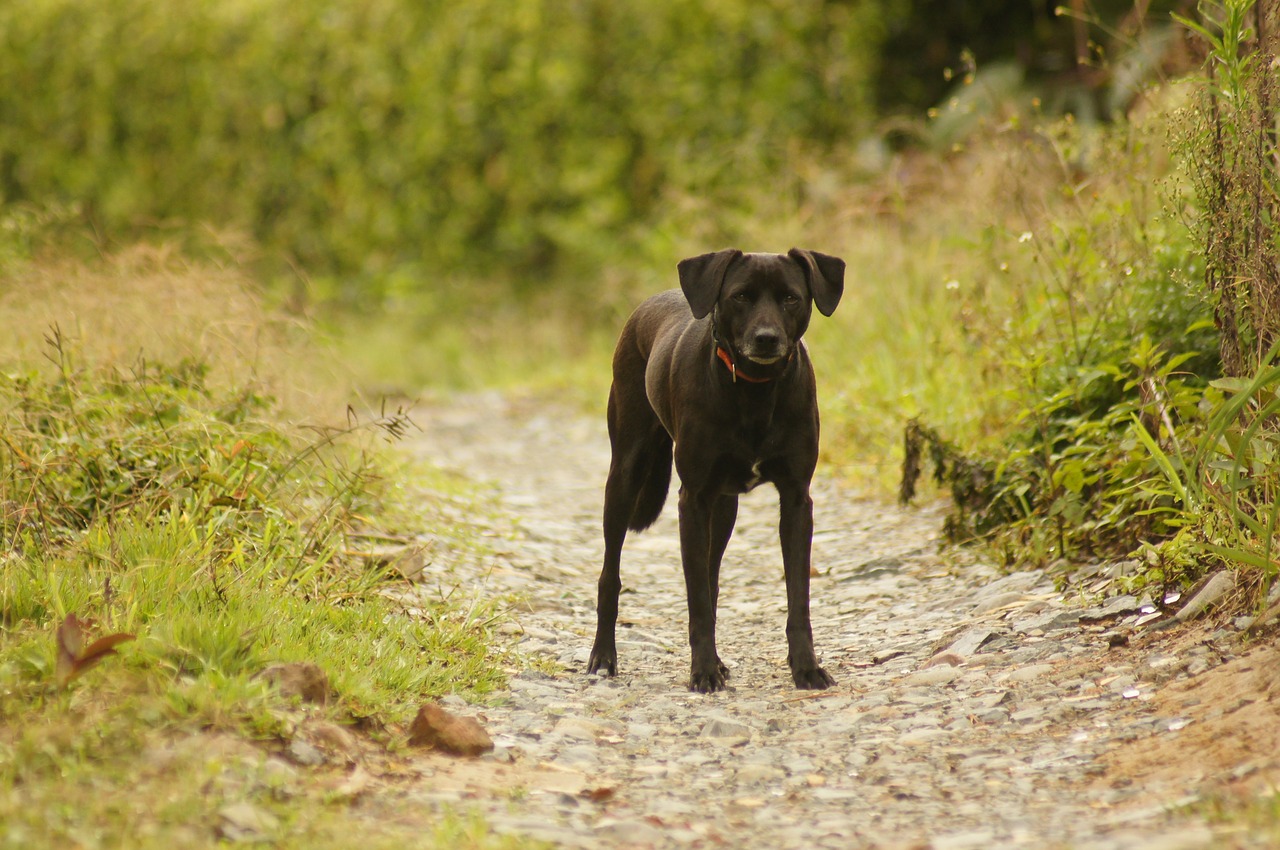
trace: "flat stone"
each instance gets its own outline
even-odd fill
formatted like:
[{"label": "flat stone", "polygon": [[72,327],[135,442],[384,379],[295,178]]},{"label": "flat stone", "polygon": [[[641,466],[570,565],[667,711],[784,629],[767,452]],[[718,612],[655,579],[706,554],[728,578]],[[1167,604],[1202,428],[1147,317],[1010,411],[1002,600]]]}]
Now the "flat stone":
[{"label": "flat stone", "polygon": [[963,632],[945,648],[945,652],[954,653],[962,657],[967,658],[977,652],[980,648],[998,635],[998,633],[987,628],[980,627],[969,629]]},{"label": "flat stone", "polygon": [[945,730],[934,728],[919,729],[904,733],[896,741],[905,746],[924,746],[951,737],[951,733]]},{"label": "flat stone", "polygon": [[256,843],[270,841],[272,836],[279,828],[279,820],[269,812],[247,802],[241,801],[226,805],[218,810],[219,823],[218,828],[219,835],[229,841],[239,843]]},{"label": "flat stone", "polygon": [[778,767],[762,764],[750,764],[741,768],[736,772],[735,777],[739,782],[748,783],[759,783],[775,781],[785,778],[786,772]]},{"label": "flat stone", "polygon": [[1009,591],[992,596],[976,603],[971,611],[974,615],[981,615],[1014,604],[1024,599],[1026,594],[1020,591]]},{"label": "flat stone", "polygon": [[956,667],[944,666],[937,666],[924,669],[910,675],[903,680],[906,685],[940,685],[949,683],[964,675],[964,671]]},{"label": "flat stone", "polygon": [[1054,666],[1050,664],[1034,664],[1011,671],[1007,676],[1007,681],[1018,683],[1022,683],[1031,682],[1047,675],[1054,670]]},{"label": "flat stone", "polygon": [[1015,623],[1014,630],[1020,633],[1049,632],[1078,626],[1081,616],[1079,611],[1068,610],[1048,613]]},{"label": "flat stone", "polygon": [[289,743],[286,749],[287,755],[297,764],[307,767],[314,767],[325,763],[327,757],[320,749],[307,741],[300,738],[294,738]]},{"label": "flat stone", "polygon": [[700,733],[700,738],[750,738],[753,731],[752,726],[724,717],[712,717],[703,726]]},{"label": "flat stone", "polygon": [[996,836],[994,832],[987,830],[977,830],[973,831],[952,833],[931,838],[930,850],[982,850],[997,846]]},{"label": "flat stone", "polygon": [[583,718],[575,717],[565,717],[555,724],[553,732],[567,739],[583,741],[591,741],[608,733],[605,728]]}]

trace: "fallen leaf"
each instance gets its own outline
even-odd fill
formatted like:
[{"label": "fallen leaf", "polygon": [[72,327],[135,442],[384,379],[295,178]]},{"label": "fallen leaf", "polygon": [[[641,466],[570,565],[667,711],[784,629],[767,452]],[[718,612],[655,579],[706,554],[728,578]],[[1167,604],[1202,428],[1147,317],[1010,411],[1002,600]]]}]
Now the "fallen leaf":
[{"label": "fallen leaf", "polygon": [[57,644],[56,678],[60,686],[64,686],[108,656],[117,654],[115,647],[120,644],[135,639],[135,635],[128,633],[115,633],[103,637],[82,649],[86,622],[80,620],[73,614],[68,614],[58,628],[56,636]]},{"label": "fallen leaf", "polygon": [[65,685],[73,676],[74,666],[83,642],[83,629],[81,623],[74,614],[69,613],[58,627],[56,633],[57,651],[56,674],[59,685]]},{"label": "fallen leaf", "polygon": [[603,786],[584,790],[579,794],[583,798],[596,803],[604,802],[614,797],[616,793],[616,787]]}]

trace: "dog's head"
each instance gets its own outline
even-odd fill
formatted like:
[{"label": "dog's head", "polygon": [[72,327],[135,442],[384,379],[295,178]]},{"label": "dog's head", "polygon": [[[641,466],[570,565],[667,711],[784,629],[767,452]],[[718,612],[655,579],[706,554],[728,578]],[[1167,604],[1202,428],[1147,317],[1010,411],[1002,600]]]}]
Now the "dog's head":
[{"label": "dog's head", "polygon": [[793,248],[786,254],[744,253],[733,248],[686,259],[677,264],[681,286],[695,318],[702,318],[714,312],[713,320],[721,342],[733,348],[732,354],[764,367],[789,358],[807,328],[813,305],[825,316],[832,315],[842,295],[845,264],[842,259],[817,252]]}]

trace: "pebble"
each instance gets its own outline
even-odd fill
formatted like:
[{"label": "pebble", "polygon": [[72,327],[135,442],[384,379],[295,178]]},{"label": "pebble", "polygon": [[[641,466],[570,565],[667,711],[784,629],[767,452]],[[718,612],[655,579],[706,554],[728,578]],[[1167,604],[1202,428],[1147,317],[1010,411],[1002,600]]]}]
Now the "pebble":
[{"label": "pebble", "polygon": [[1049,664],[1036,664],[1011,671],[1007,676],[1007,681],[1018,683],[1031,682],[1042,677],[1047,675],[1053,671],[1053,665]]},{"label": "pebble", "polygon": [[929,667],[905,678],[904,683],[910,685],[940,685],[950,683],[964,675],[964,671],[955,667],[946,666]]},{"label": "pebble", "polygon": [[[494,767],[552,775],[585,789],[610,789],[599,802],[564,790],[541,792],[533,779],[525,793],[468,794],[465,802],[497,831],[568,847],[929,847],[939,850],[1059,846],[1140,850],[1169,835],[1202,835],[1207,828],[1193,814],[1137,813],[1138,822],[1109,821],[1100,814],[1121,811],[1135,789],[1117,789],[1106,799],[1088,791],[1087,773],[1115,742],[1168,734],[1181,718],[1153,716],[1124,692],[1154,693],[1162,681],[1196,675],[1218,662],[1208,650],[1152,667],[1116,663],[1122,652],[1101,632],[1137,615],[1133,596],[1085,606],[1055,591],[1051,576],[1030,570],[1009,574],[979,562],[956,569],[936,554],[943,509],[939,506],[903,511],[855,499],[828,478],[816,478],[811,604],[817,652],[839,684],[825,692],[797,691],[786,668],[785,599],[778,540],[776,493],[765,487],[744,496],[721,574],[718,647],[732,673],[727,690],[709,695],[689,693],[685,599],[673,495],[653,529],[629,534],[623,554],[617,679],[587,676],[601,548],[598,512],[610,453],[602,422],[486,394],[460,397],[414,414],[423,431],[408,448],[471,479],[496,483],[492,516],[459,515],[492,551],[454,554],[424,566],[424,595],[452,582],[470,594],[527,599],[517,629],[502,629],[518,658],[534,659],[482,708],[485,724],[509,762]],[[424,780],[416,799],[441,811],[459,802]],[[450,711],[477,713],[455,702],[445,702]]]}]

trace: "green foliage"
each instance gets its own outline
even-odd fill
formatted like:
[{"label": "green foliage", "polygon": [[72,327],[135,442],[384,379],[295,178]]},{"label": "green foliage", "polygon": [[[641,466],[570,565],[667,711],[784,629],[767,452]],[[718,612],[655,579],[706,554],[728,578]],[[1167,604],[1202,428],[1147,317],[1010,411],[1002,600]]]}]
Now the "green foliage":
[{"label": "green foliage", "polygon": [[179,715],[223,704],[198,697],[211,681],[246,681],[271,660],[309,660],[328,669],[349,710],[362,714],[386,712],[416,699],[461,688],[483,692],[497,681],[486,650],[490,606],[464,613],[447,606],[415,603],[424,616],[411,617],[375,591],[387,577],[351,552],[350,534],[381,509],[382,489],[374,457],[344,446],[368,426],[394,437],[408,424],[402,413],[343,429],[323,429],[309,438],[274,422],[274,404],[248,386],[214,391],[205,380],[210,366],[204,362],[142,363],[130,370],[82,368],[55,329],[49,338],[56,370],[47,378],[34,373],[0,378],[0,536],[5,567],[0,582],[0,620],[11,641],[0,661],[0,676],[20,702],[51,687],[55,646],[46,629],[70,613],[140,637],[124,654],[141,668],[188,676],[194,684],[173,691]]},{"label": "green foliage", "polygon": [[74,0],[0,3],[0,201],[81,201],[89,218],[111,235],[174,220],[244,228],[264,244],[290,254],[313,274],[372,275],[385,287],[429,288],[442,272],[544,271],[567,258],[589,269],[602,254],[644,241],[673,193],[713,194],[732,205],[736,187],[778,171],[804,148],[841,142],[867,123],[866,67],[875,36],[874,3],[628,2],[526,0],[459,3],[397,1],[296,3],[267,0],[162,4],[133,0],[103,4]]},{"label": "green foliage", "polygon": [[1246,583],[1263,594],[1280,571],[1276,554],[1280,517],[1280,481],[1275,462],[1280,449],[1280,366],[1276,366],[1279,281],[1277,276],[1275,99],[1277,72],[1273,57],[1278,21],[1248,0],[1201,4],[1201,20],[1182,20],[1207,43],[1209,72],[1193,106],[1183,117],[1179,166],[1194,194],[1189,200],[1177,182],[1159,193],[1162,207],[1178,213],[1144,217],[1131,205],[1116,207],[1100,192],[1079,208],[1086,216],[1049,216],[1049,234],[1027,232],[1026,239],[1037,248],[1043,290],[1021,302],[1031,335],[1012,335],[1022,353],[1018,421],[998,453],[962,450],[919,422],[909,426],[902,496],[910,498],[926,457],[932,455],[936,476],[952,489],[956,508],[948,527],[954,538],[991,540],[1012,561],[1042,562],[1139,554],[1141,567],[1126,585],[1187,585],[1215,564],[1227,564],[1251,576]]},{"label": "green foliage", "polygon": [[[0,218],[0,585],[0,846],[224,847],[219,811],[232,804],[265,813],[261,840],[286,846],[345,847],[356,831],[368,847],[531,847],[531,842],[495,837],[478,821],[461,822],[389,800],[385,823],[357,823],[346,793],[315,773],[285,768],[270,754],[312,722],[345,723],[364,749],[386,742],[388,724],[408,718],[423,699],[456,691],[479,697],[499,684],[503,666],[490,647],[499,601],[446,600],[402,583],[369,548],[365,534],[430,533],[441,558],[478,548],[455,524],[433,516],[431,497],[404,498],[373,438],[394,438],[408,422],[400,412],[338,427],[298,427],[285,420],[309,414],[273,397],[327,389],[316,348],[297,336],[307,326],[289,322],[292,334],[277,336],[281,322],[246,285],[238,269],[194,264],[157,250],[130,251],[92,264],[31,259],[60,215]],[[272,662],[310,661],[326,672],[334,697],[324,707],[286,699],[259,675]],[[295,381],[287,362],[304,361],[303,380]],[[57,320],[36,349],[45,320]]]},{"label": "green foliage", "polygon": [[1242,377],[1257,368],[1280,333],[1280,248],[1274,223],[1280,212],[1280,175],[1276,162],[1276,116],[1279,77],[1274,62],[1280,16],[1251,0],[1200,3],[1203,22],[1180,19],[1207,44],[1207,79],[1201,89],[1185,153],[1191,161],[1196,203],[1201,213],[1197,225],[1206,263],[1204,283],[1214,299],[1214,317],[1221,334],[1221,355],[1226,373]]},{"label": "green foliage", "polygon": [[[1012,420],[998,434],[997,445],[962,449],[918,422],[908,428],[902,497],[909,500],[929,446],[936,476],[952,490],[955,509],[946,529],[954,540],[987,539],[1010,562],[1048,564],[1056,561],[1125,556],[1142,542],[1168,539],[1188,522],[1167,487],[1153,486],[1161,470],[1145,444],[1177,445],[1201,419],[1200,407],[1216,395],[1208,384],[1221,374],[1209,305],[1193,285],[1197,264],[1191,230],[1169,212],[1176,183],[1151,191],[1128,180],[1106,183],[1100,175],[1088,183],[1066,183],[1050,202],[1029,197],[1020,204],[1027,230],[996,248],[1011,276],[1006,306],[974,331],[1008,353]],[[1094,168],[1102,175],[1122,165],[1144,171],[1139,163],[1156,155],[1148,134],[1135,126],[1118,128],[1093,141]],[[1060,161],[1072,161],[1085,138],[1069,122],[1043,137],[1054,144]],[[1133,434],[1135,417],[1148,441]]]},{"label": "green foliage", "polygon": [[1167,34],[1170,12],[1187,5],[1179,0],[1150,0],[1136,5],[1132,0],[1094,0],[1084,3],[1029,3],[1022,0],[979,0],[958,4],[942,0],[902,0],[884,6],[883,23],[886,33],[875,80],[878,106],[888,112],[909,108],[918,113],[941,102],[951,87],[952,73],[971,60],[984,67],[1006,62],[1016,68],[1017,76],[1037,83],[1054,82],[1047,99],[1057,98],[1063,109],[1084,118],[1096,113],[1107,120],[1116,116],[1091,100],[1106,94],[1114,111],[1122,112],[1133,91],[1134,57],[1153,48],[1148,40],[1154,31],[1157,42]]}]

